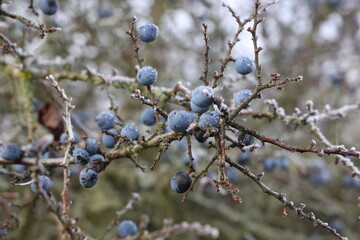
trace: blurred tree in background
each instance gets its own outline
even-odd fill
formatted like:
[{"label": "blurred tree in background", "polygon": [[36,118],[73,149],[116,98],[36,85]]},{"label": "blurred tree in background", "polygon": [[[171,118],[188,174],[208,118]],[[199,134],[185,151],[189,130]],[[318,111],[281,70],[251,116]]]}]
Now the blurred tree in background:
[{"label": "blurred tree in background", "polygon": [[[54,161],[61,161],[66,150],[58,144],[60,134],[67,130],[62,118],[64,102],[45,77],[51,74],[72,100],[75,109],[70,112],[75,132],[101,141],[102,134],[94,120],[99,112],[111,109],[121,117],[122,124],[135,124],[146,139],[157,131],[156,127],[144,126],[140,121],[141,112],[147,107],[133,95],[139,85],[133,82],[140,67],[134,55],[134,45],[127,33],[136,15],[135,31],[145,23],[155,23],[161,31],[157,40],[148,44],[138,41],[140,58],[144,59],[143,65],[156,68],[160,76],[153,91],[157,95],[180,86],[191,90],[204,83],[198,80],[204,69],[204,22],[209,43],[208,79],[219,73],[228,48],[239,26],[234,15],[239,15],[242,22],[250,16],[231,51],[231,57],[245,56],[256,59],[250,28],[254,28],[254,0],[228,0],[225,7],[218,1],[205,0],[155,1],[145,0],[103,1],[99,0],[77,1],[60,0],[58,12],[51,16],[44,15],[38,8],[37,1],[0,0],[0,145],[12,142],[19,144],[25,153],[34,141],[42,143],[50,153],[55,146]],[[281,0],[271,5],[264,0],[259,7],[267,9],[259,15],[266,19],[257,25],[257,45],[263,49],[259,55],[263,82],[276,78],[275,73],[280,74],[282,79],[304,76],[302,81],[285,85],[280,85],[261,92],[261,99],[255,99],[249,108],[242,109],[235,121],[256,138],[253,148],[236,145],[238,131],[230,127],[228,133],[234,144],[226,149],[226,155],[255,174],[265,172],[259,179],[273,190],[283,194],[298,207],[306,203],[305,212],[314,214],[348,239],[359,239],[359,176],[359,131],[360,37],[360,2],[356,0]],[[87,190],[79,184],[78,177],[82,167],[72,164],[70,182],[68,187],[69,215],[87,236],[102,239],[116,239],[116,229],[112,228],[106,235],[101,235],[107,227],[129,218],[145,231],[165,230],[170,218],[174,223],[187,222],[200,222],[198,230],[185,230],[183,225],[176,234],[170,234],[169,239],[256,239],[336,239],[334,235],[321,228],[314,228],[319,222],[300,218],[296,211],[289,211],[290,206],[263,192],[256,181],[234,167],[222,166],[219,160],[206,169],[216,150],[216,137],[210,137],[204,144],[180,134],[164,152],[153,171],[149,170],[159,153],[159,148],[144,149],[135,156],[140,165],[148,168],[143,172],[128,158],[115,159],[100,175],[96,186]],[[29,163],[25,169],[0,159],[0,223],[7,228],[7,239],[65,239],[64,226],[40,195],[33,194],[27,184],[36,173],[47,171],[54,182],[53,196],[60,202],[63,189],[64,171],[62,167],[46,166],[46,170]],[[216,96],[222,97],[226,105],[233,107],[233,94],[242,89],[255,89],[258,83],[255,72],[244,77],[234,70],[234,59],[230,58],[222,77],[217,83]],[[207,169],[182,203],[182,196],[173,192],[170,187],[170,179],[177,171],[192,172],[185,162],[190,141],[195,174]],[[222,185],[217,189],[213,181],[225,167],[232,189],[238,188],[241,203]],[[189,95],[171,97],[162,107],[167,113],[176,108],[189,108]],[[134,192],[139,193],[142,199],[133,204],[133,209],[114,221],[116,212],[124,208]],[[300,146],[311,149],[331,149],[330,153],[293,150],[285,146]],[[275,140],[269,144],[260,136],[266,136]],[[110,150],[101,146],[103,154]],[[349,161],[353,167],[342,166]],[[307,121],[313,116],[314,122]]]}]

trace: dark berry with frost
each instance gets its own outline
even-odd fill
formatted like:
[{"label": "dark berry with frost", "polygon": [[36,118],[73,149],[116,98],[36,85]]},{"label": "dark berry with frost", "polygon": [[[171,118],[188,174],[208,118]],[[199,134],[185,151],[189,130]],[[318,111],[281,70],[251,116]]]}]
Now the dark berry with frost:
[{"label": "dark berry with frost", "polygon": [[99,150],[99,146],[96,140],[91,138],[86,138],[85,141],[85,150],[87,150],[90,155],[92,155],[98,153]]},{"label": "dark berry with frost", "polygon": [[107,163],[104,157],[100,154],[96,154],[91,156],[89,162],[87,166],[88,168],[93,170],[97,172],[100,172],[106,169]]},{"label": "dark berry with frost", "polygon": [[200,86],[196,88],[191,92],[191,102],[197,106],[198,107],[202,108],[209,107],[212,103],[213,100],[212,99],[214,96],[214,91],[211,87],[207,86]]},{"label": "dark berry with frost", "polygon": [[204,130],[205,129],[209,127],[212,128],[218,128],[220,124],[220,117],[218,112],[216,111],[207,111],[207,112],[201,115],[199,121],[199,127]]},{"label": "dark berry with frost", "polygon": [[52,190],[53,186],[53,182],[49,177],[43,175],[39,176],[38,177],[38,186],[34,180],[30,185],[30,187],[33,193],[39,193],[39,188],[44,191],[46,192],[50,192]]},{"label": "dark berry with frost", "polygon": [[177,109],[172,111],[171,111],[168,117],[168,125],[170,128],[171,129],[176,132],[185,132],[190,125],[194,119],[193,115],[186,111],[181,109]]},{"label": "dark berry with frost", "polygon": [[146,43],[149,43],[153,41],[158,37],[159,33],[159,28],[154,24],[146,24],[142,26],[138,29],[138,33],[139,35],[141,40]]},{"label": "dark berry with frost", "polygon": [[104,112],[100,112],[95,118],[95,122],[98,127],[103,130],[110,129],[114,127],[115,123],[115,117],[113,113],[108,111],[102,111]]},{"label": "dark berry with frost", "polygon": [[245,75],[251,73],[254,69],[254,65],[252,61],[249,57],[243,56],[241,56],[237,58],[234,65],[235,70],[239,73],[243,75]]},{"label": "dark berry with frost", "polygon": [[[252,91],[248,89],[244,89],[234,94],[234,100],[235,106],[238,106],[239,105],[251,96],[252,92]],[[245,106],[245,107],[249,107],[247,106],[249,105]]]},{"label": "dark berry with frost", "polygon": [[118,131],[115,129],[110,129],[106,131],[112,134],[104,133],[104,135],[102,137],[102,144],[108,148],[113,148],[117,142],[117,138],[113,137],[118,135]]},{"label": "dark berry with frost", "polygon": [[75,148],[73,152],[73,157],[76,164],[84,166],[85,165],[89,162],[90,156],[89,152],[82,148]]},{"label": "dark berry with frost", "polygon": [[157,70],[154,68],[150,66],[145,66],[140,69],[137,74],[137,80],[141,85],[148,86],[152,85],[153,83],[157,81],[158,75]]},{"label": "dark berry with frost", "polygon": [[183,193],[187,191],[190,188],[192,181],[191,177],[186,173],[184,172],[177,172],[171,179],[170,185],[172,190],[177,193]]},{"label": "dark berry with frost", "polygon": [[98,173],[95,171],[88,168],[84,168],[80,173],[79,176],[79,180],[81,185],[86,188],[90,188],[94,186],[97,182],[98,178]]},{"label": "dark berry with frost", "polygon": [[38,6],[42,12],[46,15],[53,15],[57,12],[59,7],[58,0],[39,0],[38,2]]},{"label": "dark berry with frost", "polygon": [[156,123],[156,119],[155,112],[152,108],[146,108],[141,114],[140,119],[141,123],[145,124],[143,125],[151,126],[155,124]]},{"label": "dark berry with frost", "polygon": [[14,143],[9,143],[4,145],[1,150],[1,157],[5,159],[5,160],[12,161],[19,160],[21,157],[22,152],[20,146]]},{"label": "dark berry with frost", "polygon": [[137,234],[138,230],[137,226],[134,221],[128,220],[123,220],[119,225],[117,231],[118,231],[118,235],[121,239],[122,238],[133,236]]},{"label": "dark berry with frost", "polygon": [[253,144],[255,140],[255,138],[251,135],[244,132],[241,132],[238,138],[238,140],[239,144],[240,144],[244,146],[248,146]]},{"label": "dark berry with frost", "polygon": [[137,128],[135,127],[137,126],[131,125],[127,125],[122,128],[120,133],[121,137],[123,137],[133,140],[138,140],[139,136],[139,132]]},{"label": "dark berry with frost", "polygon": [[190,101],[190,106],[192,111],[196,113],[200,113],[200,114],[205,112],[209,110],[210,106],[202,107],[200,107],[193,103],[193,101]]}]

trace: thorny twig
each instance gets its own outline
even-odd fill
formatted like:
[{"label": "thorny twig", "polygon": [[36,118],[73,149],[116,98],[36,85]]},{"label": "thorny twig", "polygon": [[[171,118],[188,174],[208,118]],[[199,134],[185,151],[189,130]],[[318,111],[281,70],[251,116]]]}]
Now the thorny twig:
[{"label": "thorny twig", "polygon": [[[242,21],[241,20],[240,18],[230,6],[224,3],[223,2],[222,6],[227,8],[232,15],[235,19],[238,24],[238,27],[236,31],[232,40],[227,42],[227,50],[224,58],[220,59],[221,64],[220,69],[218,72],[214,72],[213,75],[211,82],[211,87],[215,88],[217,84],[217,81],[224,76],[224,72],[228,63],[231,61],[235,61],[231,55],[232,50],[238,41],[240,41],[238,37],[243,30],[245,25],[254,19],[254,15],[252,15]],[[257,11],[259,15],[266,11],[269,7],[277,2],[276,0],[270,2]]]},{"label": "thorny twig", "polygon": [[116,212],[116,215],[114,219],[108,226],[102,234],[97,238],[98,240],[103,239],[105,239],[105,236],[115,227],[121,216],[122,216],[127,212],[133,210],[133,204],[138,201],[141,200],[140,194],[136,193],[132,193],[132,195],[125,207],[121,210]]},{"label": "thorny twig", "polygon": [[62,29],[58,27],[52,27],[48,28],[44,25],[42,24],[38,24],[21,16],[10,13],[0,8],[0,15],[2,15],[17,20],[22,23],[28,27],[30,27],[40,31],[40,38],[44,38],[45,37],[45,33],[53,33]]},{"label": "thorny twig", "polygon": [[209,56],[209,51],[210,47],[209,43],[209,39],[207,35],[207,30],[208,26],[206,23],[202,23],[203,29],[203,33],[205,44],[204,58],[204,62],[203,75],[200,76],[199,80],[204,82],[204,83],[206,86],[210,84],[209,83],[207,79],[208,71],[208,65],[210,61]]},{"label": "thorny twig", "polygon": [[264,173],[256,175],[250,172],[250,170],[244,167],[228,158],[227,157],[226,162],[230,164],[230,166],[234,167],[240,171],[252,180],[261,188],[263,192],[274,197],[284,204],[284,206],[293,211],[297,213],[300,218],[305,218],[312,222],[315,227],[319,225],[331,233],[336,237],[341,240],[347,240],[347,238],[342,236],[333,228],[329,226],[329,224],[316,217],[313,212],[307,213],[304,211],[305,205],[300,203],[301,207],[296,207],[294,203],[286,198],[286,194],[276,192],[271,189],[261,181],[262,177],[263,177]]},{"label": "thorny twig", "polygon": [[71,121],[71,116],[70,112],[76,107],[70,102],[72,102],[72,98],[68,97],[66,94],[64,89],[60,87],[58,83],[55,79],[53,75],[49,75],[46,79],[46,80],[50,81],[52,85],[56,90],[59,94],[64,103],[65,111],[63,115],[63,119],[65,123],[68,134],[68,142],[66,147],[65,154],[63,160],[64,169],[63,172],[63,190],[61,194],[62,198],[63,209],[62,210],[62,214],[67,215],[68,211],[67,197],[69,184],[70,184],[70,171],[69,167],[70,165],[69,163],[71,146],[74,139],[73,127]]},{"label": "thorny twig", "polygon": [[129,37],[134,47],[135,54],[134,55],[137,61],[140,68],[142,68],[142,64],[144,60],[145,59],[140,58],[139,53],[140,47],[137,42],[139,38],[136,36],[135,31],[135,26],[137,19],[135,16],[132,19],[130,26],[130,30],[126,31],[126,34],[130,36]]}]

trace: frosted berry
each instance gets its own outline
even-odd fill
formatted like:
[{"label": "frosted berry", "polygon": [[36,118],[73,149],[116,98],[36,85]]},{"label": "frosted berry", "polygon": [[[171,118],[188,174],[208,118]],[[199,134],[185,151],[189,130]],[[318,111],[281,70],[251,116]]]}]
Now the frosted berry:
[{"label": "frosted berry", "polygon": [[6,229],[4,228],[0,228],[0,238],[7,236]]},{"label": "frosted berry", "polygon": [[53,15],[58,11],[59,5],[57,0],[39,0],[38,2],[38,6],[45,15]]},{"label": "frosted berry", "polygon": [[120,135],[123,137],[125,137],[132,140],[137,140],[139,137],[139,132],[137,128],[133,125],[128,125],[124,126],[121,130]]},{"label": "frosted berry", "polygon": [[228,178],[230,182],[237,182],[239,180],[240,174],[238,170],[236,168],[232,167],[228,167],[227,169],[226,167],[226,173]]},{"label": "frosted berry", "polygon": [[252,91],[248,89],[244,89],[234,94],[234,100],[235,106],[241,105],[240,104],[251,96],[252,92]]},{"label": "frosted berry", "polygon": [[49,177],[42,175],[43,176],[38,176],[38,186],[37,185],[35,181],[33,181],[30,185],[30,187],[33,193],[39,193],[38,188],[39,185],[39,187],[40,189],[46,192],[50,192],[52,190],[53,186],[53,182]]},{"label": "frosted berry", "polygon": [[137,81],[141,84],[145,86],[149,86],[153,84],[153,83],[157,81],[158,75],[156,69],[150,66],[145,66],[140,69],[137,74]]},{"label": "frosted berry", "polygon": [[148,24],[141,26],[138,31],[139,36],[142,41],[148,43],[153,41],[157,38],[159,33],[159,29],[156,25],[152,24]]},{"label": "frosted berry", "polygon": [[8,143],[10,144],[5,144],[1,150],[1,157],[5,159],[6,160],[13,161],[17,160],[21,158],[21,149],[18,144],[12,143]]},{"label": "frosted berry", "polygon": [[171,179],[170,185],[172,190],[177,193],[183,193],[187,191],[190,188],[192,181],[191,177],[186,173],[184,172],[177,172]]},{"label": "frosted berry", "polygon": [[[113,136],[109,134],[105,133],[104,134],[102,137],[102,144],[108,148],[113,148],[117,142],[117,139]],[[114,135],[118,135],[118,131],[115,129],[108,129],[110,130],[106,130],[110,133]]]},{"label": "frosted berry", "polygon": [[241,56],[237,58],[234,65],[235,70],[239,73],[243,75],[249,74],[250,73],[254,70],[254,66],[252,61],[249,57],[243,56]]},{"label": "frosted berry", "polygon": [[199,127],[203,130],[204,130],[209,127],[214,128],[218,128],[220,124],[220,117],[218,112],[216,111],[207,111],[207,112],[201,115],[199,121]]},{"label": "frosted berry", "polygon": [[186,111],[181,109],[177,109],[172,111],[171,111],[168,117],[168,125],[170,128],[171,129],[176,132],[185,132],[192,122],[194,120],[193,115]]},{"label": "frosted berry", "polygon": [[244,146],[248,146],[254,143],[255,139],[253,136],[244,132],[241,132],[238,138],[239,145],[240,144]]},{"label": "frosted berry", "polygon": [[263,163],[264,165],[264,170],[269,172],[273,171],[276,167],[277,166],[276,159],[272,158],[273,157],[269,157],[265,159]]},{"label": "frosted berry", "polygon": [[96,140],[91,138],[86,138],[85,142],[86,144],[85,149],[88,151],[90,155],[92,155],[97,153],[99,149],[99,146]]},{"label": "frosted berry", "polygon": [[238,156],[236,160],[238,164],[239,163],[240,165],[244,165],[248,163],[249,163],[250,159],[250,154],[246,152],[245,152],[243,153],[242,153]]},{"label": "frosted berry", "polygon": [[[62,133],[60,136],[60,143],[64,145],[65,145],[67,140],[68,140],[68,134],[66,133]],[[77,144],[81,141],[77,138],[79,138],[79,134],[78,133],[74,133],[74,139],[72,143],[75,144]]]},{"label": "frosted berry", "polygon": [[84,149],[80,148],[76,148],[73,152],[73,157],[76,164],[84,166],[85,165],[89,162],[90,156],[90,154]]},{"label": "frosted berry", "polygon": [[195,104],[191,101],[190,102],[190,106],[192,111],[196,113],[200,113],[200,114],[205,112],[208,111],[210,106],[202,107],[200,107]]},{"label": "frosted berry", "polygon": [[118,232],[118,236],[121,238],[123,238],[136,235],[138,231],[137,225],[133,221],[129,220],[123,220],[119,225],[117,230]]},{"label": "frosted berry", "polygon": [[105,170],[107,164],[105,159],[102,155],[98,154],[97,154],[90,156],[90,160],[87,166],[88,168],[93,170],[97,172],[101,172],[101,171]]},{"label": "frosted berry", "polygon": [[145,124],[143,125],[151,126],[155,124],[156,122],[155,112],[152,108],[148,108],[144,110],[141,115],[140,118],[141,123]]},{"label": "frosted berry", "polygon": [[79,180],[81,185],[86,188],[90,188],[94,186],[97,182],[98,176],[97,172],[88,168],[84,168],[80,173],[79,176]]},{"label": "frosted berry", "polygon": [[110,129],[114,127],[115,123],[115,117],[113,113],[112,112],[104,111],[97,114],[97,116],[95,118],[96,125],[101,129],[103,130],[106,129]]},{"label": "frosted berry", "polygon": [[191,92],[191,102],[197,106],[202,108],[207,107],[209,107],[212,103],[212,98],[214,95],[214,91],[211,87],[205,86],[200,86],[196,88]]}]

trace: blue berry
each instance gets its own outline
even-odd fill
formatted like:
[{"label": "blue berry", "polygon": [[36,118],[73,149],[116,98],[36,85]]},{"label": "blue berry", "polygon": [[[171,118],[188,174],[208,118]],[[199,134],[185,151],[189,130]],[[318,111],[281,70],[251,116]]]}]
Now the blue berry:
[{"label": "blue berry", "polygon": [[276,160],[274,158],[270,157],[265,159],[263,165],[264,163],[264,170],[270,172],[274,170],[276,168],[277,164]]},{"label": "blue berry", "polygon": [[240,165],[244,165],[247,164],[250,160],[250,154],[246,152],[245,153],[241,153],[237,158],[236,160],[238,164],[239,163]]},{"label": "blue berry", "polygon": [[226,170],[227,176],[230,182],[237,182],[239,180],[240,174],[238,170],[236,168],[232,167],[228,167]]},{"label": "blue berry", "polygon": [[0,228],[0,238],[7,236],[6,229],[4,228]]},{"label": "blue berry", "polygon": [[220,117],[218,112],[216,111],[208,111],[200,116],[199,123],[199,127],[204,130],[205,129],[208,127],[214,128],[218,128],[220,124]]},{"label": "blue berry", "polygon": [[183,156],[183,160],[185,164],[185,166],[188,166],[190,163],[190,158],[188,153],[186,152],[184,152]]},{"label": "blue berry", "polygon": [[141,123],[145,124],[143,125],[151,126],[155,124],[156,122],[155,112],[152,108],[148,108],[144,110],[141,115],[140,118]]},{"label": "blue berry", "polygon": [[139,137],[139,132],[137,128],[133,125],[128,125],[124,126],[121,130],[120,135],[123,137],[125,137],[132,140],[137,140]]},{"label": "blue berry", "polygon": [[123,238],[136,235],[138,231],[137,225],[133,221],[129,220],[123,220],[119,225],[117,230],[118,232],[118,236],[121,238]]},{"label": "blue berry", "polygon": [[244,132],[241,132],[238,138],[238,141],[241,145],[248,146],[253,144],[255,140],[255,138],[251,135]]},{"label": "blue berry", "polygon": [[338,218],[333,219],[330,223],[329,222],[330,227],[334,228],[338,233],[342,231],[343,230],[345,226],[344,222],[340,219]]},{"label": "blue berry", "polygon": [[[63,145],[65,145],[67,140],[68,140],[68,134],[66,133],[62,133],[60,136],[60,143]],[[76,144],[75,145],[79,143],[80,142],[79,138],[79,134],[78,133],[74,133],[74,139],[72,143],[72,144]]]},{"label": "blue berry", "polygon": [[284,156],[279,158],[278,157],[277,166],[278,168],[282,170],[287,170],[289,166],[289,159]]},{"label": "blue berry", "polygon": [[341,6],[343,4],[343,0],[326,0],[326,4],[330,7],[331,7],[335,8]]},{"label": "blue berry", "polygon": [[327,77],[329,77],[333,85],[341,85],[342,81],[342,78],[336,73],[332,73]]},{"label": "blue berry", "polygon": [[101,172],[101,171],[105,170],[107,164],[105,159],[102,155],[98,154],[97,154],[90,156],[90,160],[87,166],[88,168],[93,170],[97,172]]},{"label": "blue berry", "polygon": [[115,123],[115,117],[113,113],[112,112],[104,111],[97,114],[97,116],[95,118],[96,125],[101,129],[103,130],[106,129],[110,129],[114,127]]},{"label": "blue berry", "polygon": [[86,188],[90,188],[94,186],[96,184],[98,177],[98,173],[95,171],[88,168],[84,168],[80,173],[79,176],[79,180],[81,185]]},{"label": "blue berry", "polygon": [[31,189],[33,193],[39,193],[38,191],[38,186],[41,187],[40,188],[40,189],[46,192],[50,192],[52,190],[53,186],[53,182],[49,177],[42,175],[40,176],[38,176],[38,185],[36,185],[35,181],[32,182],[30,186]]},{"label": "blue berry", "polygon": [[252,92],[252,91],[248,89],[245,89],[241,90],[239,92],[235,93],[234,98],[234,100],[235,106],[241,105],[240,104],[251,96]]},{"label": "blue berry", "polygon": [[12,164],[12,170],[16,171],[14,172],[23,173],[26,169],[27,167],[25,165],[19,164]]},{"label": "blue berry", "polygon": [[157,81],[158,75],[157,70],[153,68],[150,66],[145,66],[140,69],[137,74],[137,81],[141,84],[145,86],[149,86],[153,84],[153,83]]},{"label": "blue berry", "polygon": [[40,146],[39,142],[33,142],[25,146],[25,156],[29,158],[37,157],[39,150],[39,146]]},{"label": "blue berry", "polygon": [[53,15],[58,11],[59,5],[57,0],[39,0],[38,2],[38,6],[45,15]]},{"label": "blue berry", "polygon": [[184,110],[180,109],[176,109],[176,110],[171,111],[169,115],[168,116],[168,125],[170,128],[171,129],[176,132],[185,132],[186,130],[190,125],[194,119],[192,115],[188,112]]},{"label": "blue berry", "polygon": [[186,173],[184,172],[177,172],[171,179],[170,185],[173,191],[177,193],[183,193],[187,191],[190,188],[192,181],[191,177]]},{"label": "blue berry", "polygon": [[191,109],[193,112],[200,113],[200,114],[205,112],[209,110],[210,106],[203,107],[199,107],[191,101],[190,100],[190,105]]},{"label": "blue berry", "polygon": [[182,153],[182,152],[186,151],[188,147],[187,142],[188,141],[184,138],[180,140],[175,142],[176,147],[178,152]]},{"label": "blue berry", "polygon": [[41,158],[46,159],[54,158],[58,158],[58,156],[59,156],[57,151],[56,148],[53,148],[49,149],[49,150],[42,153]]},{"label": "blue berry", "polygon": [[193,134],[198,142],[203,143],[207,140],[206,136],[205,135],[206,131],[200,129],[196,129]]},{"label": "blue berry", "polygon": [[325,168],[327,167],[326,166],[324,162],[319,160],[315,160],[309,167],[308,170],[309,174],[309,178],[312,183],[316,185],[323,185],[328,183],[331,179],[331,174],[329,170]]},{"label": "blue berry", "polygon": [[[117,142],[117,139],[113,136],[105,133],[102,137],[102,144],[108,148],[113,148]],[[109,129],[108,132],[112,133],[114,135],[118,135],[118,131],[115,129]]]},{"label": "blue berry", "polygon": [[241,56],[237,58],[234,65],[236,71],[241,74],[244,75],[251,73],[254,69],[254,66],[252,61],[249,57],[243,56]]},{"label": "blue berry", "polygon": [[1,157],[5,159],[5,160],[12,161],[19,160],[21,157],[21,149],[17,144],[13,143],[8,143],[10,144],[5,144],[1,150]]},{"label": "blue berry", "polygon": [[99,19],[100,18],[106,18],[111,16],[113,12],[112,6],[108,4],[109,5],[103,5],[99,7],[97,11]]},{"label": "blue berry", "polygon": [[360,183],[354,178],[350,176],[344,176],[342,180],[343,186],[347,188],[355,187],[356,188],[360,188]]},{"label": "blue berry", "polygon": [[85,148],[88,152],[91,155],[96,154],[98,152],[99,148],[99,146],[96,140],[91,138],[86,138],[85,143]]},{"label": "blue berry", "polygon": [[89,152],[82,148],[76,148],[73,152],[73,157],[76,164],[84,166],[85,165],[89,162],[90,156]]},{"label": "blue berry", "polygon": [[196,88],[191,92],[191,102],[197,106],[202,108],[209,107],[212,103],[212,98],[214,95],[214,91],[211,87],[205,86],[200,86]]},{"label": "blue berry", "polygon": [[328,183],[331,179],[331,175],[329,171],[327,170],[325,170],[320,173],[321,174],[315,175],[311,175],[310,177],[310,181],[316,185],[324,185]]},{"label": "blue berry", "polygon": [[148,43],[153,41],[157,38],[159,33],[159,29],[156,25],[152,24],[148,24],[141,26],[138,31],[140,38],[142,41]]}]

